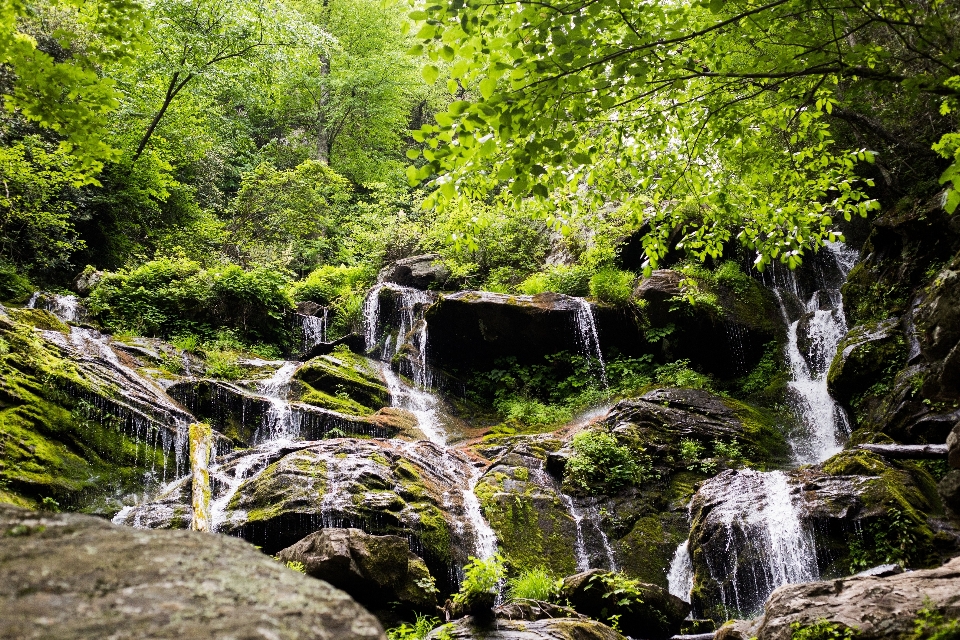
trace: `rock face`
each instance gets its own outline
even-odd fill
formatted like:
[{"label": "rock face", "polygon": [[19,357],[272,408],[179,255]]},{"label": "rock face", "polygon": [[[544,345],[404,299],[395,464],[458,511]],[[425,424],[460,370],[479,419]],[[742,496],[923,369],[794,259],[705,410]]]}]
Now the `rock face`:
[{"label": "rock face", "polygon": [[[246,539],[272,555],[323,528],[354,528],[378,535],[397,535],[408,541],[411,551],[423,558],[442,591],[452,589],[449,567],[465,565],[468,555],[475,555],[475,533],[463,505],[463,493],[473,472],[472,463],[465,455],[425,442],[412,443],[396,440],[370,440],[339,438],[321,441],[276,441],[229,455],[211,468],[214,530]],[[134,526],[138,521],[161,527],[187,526],[191,515],[188,491],[175,490],[159,500],[124,511],[117,520]]]},{"label": "rock face", "polygon": [[377,620],[342,591],[291,570],[236,539],[191,532],[144,531],[114,526],[97,518],[72,514],[62,515],[28,511],[0,503],[0,620],[0,639],[72,639],[109,638],[137,640],[142,638],[177,639],[270,637],[327,640],[381,640],[386,638]]},{"label": "rock face", "polygon": [[449,278],[450,273],[438,254],[426,254],[402,259],[395,262],[381,270],[378,276],[378,283],[392,283],[403,286],[424,290],[442,288]]},{"label": "rock face", "polygon": [[[895,442],[905,444],[940,444],[960,417],[960,329],[960,295],[957,284],[960,267],[960,223],[955,216],[947,216],[941,209],[938,197],[923,205],[899,205],[876,219],[862,251],[863,259],[851,272],[843,289],[844,304],[851,329],[846,345],[853,350],[842,349],[831,371],[831,384],[845,399],[860,432],[853,437],[862,442]],[[849,356],[855,357],[852,368],[843,361]]]},{"label": "rock face", "polygon": [[641,583],[631,586],[637,592],[628,596],[621,592],[614,581],[604,582],[603,577],[616,578],[600,570],[595,569],[564,578],[561,595],[578,613],[601,620],[617,615],[619,627],[626,635],[654,640],[663,640],[678,633],[684,620],[690,612],[689,604],[670,594],[659,586]]},{"label": "rock face", "polygon": [[116,341],[92,329],[68,325],[45,309],[6,309],[0,306],[0,338],[5,346],[0,356],[0,443],[0,500],[36,507],[44,498],[56,501],[61,507],[111,513],[120,507],[117,500],[123,494],[143,491],[143,477],[148,471],[159,481],[173,478],[186,469],[186,427],[193,417],[165,395],[162,385],[142,374],[142,367],[152,364],[136,359]]},{"label": "rock face", "polygon": [[374,536],[355,529],[324,529],[310,535],[278,553],[278,557],[285,562],[299,562],[303,564],[305,573],[343,590],[368,607],[382,608],[391,603],[399,603],[400,607],[430,614],[434,613],[436,604],[434,581],[422,560],[409,551],[407,539],[397,536]]},{"label": "rock face", "polygon": [[[938,563],[940,553],[951,553],[958,533],[942,524],[936,537],[926,517],[939,515],[938,497],[926,473],[910,464],[901,469],[873,454],[862,451],[845,451],[818,466],[786,472],[726,471],[703,484],[692,501],[690,547],[695,574],[693,601],[696,612],[717,620],[759,611],[768,594],[779,584],[816,580],[822,575],[844,575],[894,559],[915,567]],[[905,554],[899,551],[905,540],[908,535],[910,552]]]},{"label": "rock face", "polygon": [[813,626],[821,619],[856,630],[856,637],[865,640],[910,636],[914,629],[914,620],[920,609],[927,608],[937,612],[948,620],[960,619],[960,557],[939,568],[910,572],[884,577],[866,576],[780,587],[772,594],[756,629],[758,640],[788,640],[792,637],[791,625],[797,622],[805,626]]}]

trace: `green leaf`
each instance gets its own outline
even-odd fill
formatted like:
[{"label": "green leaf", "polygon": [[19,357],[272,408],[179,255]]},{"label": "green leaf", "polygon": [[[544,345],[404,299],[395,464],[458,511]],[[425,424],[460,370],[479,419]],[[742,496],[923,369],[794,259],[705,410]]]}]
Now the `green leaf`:
[{"label": "green leaf", "polygon": [[440,71],[438,67],[434,65],[426,65],[422,71],[422,75],[425,81],[429,84],[434,84],[440,75]]}]

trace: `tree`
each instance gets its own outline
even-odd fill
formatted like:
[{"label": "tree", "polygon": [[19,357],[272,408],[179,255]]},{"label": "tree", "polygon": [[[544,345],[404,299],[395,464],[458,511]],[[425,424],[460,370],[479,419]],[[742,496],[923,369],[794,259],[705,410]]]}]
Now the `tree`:
[{"label": "tree", "polygon": [[[106,161],[116,157],[116,152],[105,139],[105,115],[117,106],[119,96],[112,81],[99,75],[100,67],[105,64],[122,64],[129,61],[142,28],[142,7],[133,0],[99,0],[93,3],[76,0],[50,0],[46,2],[27,2],[23,0],[1,0],[0,5],[0,64],[13,74],[3,92],[3,104],[6,109],[57,133],[63,150],[72,153],[80,164],[73,178],[90,182]],[[38,37],[45,37],[47,47],[38,46]]]},{"label": "tree", "polygon": [[[930,102],[957,96],[959,12],[955,3],[890,0],[844,0],[827,4],[819,0],[700,0],[673,3],[596,0],[550,1],[444,0],[411,15],[423,23],[418,35],[431,58],[452,62],[451,78],[472,92],[416,135],[426,143],[421,166],[407,170],[411,181],[433,180],[435,205],[461,194],[480,195],[505,186],[517,197],[552,197],[568,211],[592,202],[619,201],[652,229],[643,242],[651,268],[666,254],[668,235],[680,226],[683,246],[700,257],[717,256],[732,238],[756,250],[759,269],[776,259],[795,267],[807,249],[839,237],[832,218],[864,215],[878,204],[868,196],[873,181],[858,179],[859,165],[875,161],[875,149],[836,138],[839,120],[873,130],[872,139],[895,136],[870,111],[895,114],[918,107],[926,117],[909,142],[926,149],[955,124],[930,112]],[[424,75],[435,81],[440,69],[428,66]]]}]

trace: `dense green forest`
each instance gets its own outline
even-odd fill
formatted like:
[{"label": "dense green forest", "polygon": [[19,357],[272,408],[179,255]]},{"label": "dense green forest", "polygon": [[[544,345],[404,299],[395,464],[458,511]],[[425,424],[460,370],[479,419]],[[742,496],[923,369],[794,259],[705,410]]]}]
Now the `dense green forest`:
[{"label": "dense green forest", "polygon": [[[0,256],[5,298],[22,297],[35,287],[64,288],[86,267],[113,273],[98,303],[113,305],[110,292],[142,287],[190,296],[197,279],[248,289],[272,309],[306,298],[335,306],[341,332],[357,322],[359,295],[385,261],[416,253],[439,252],[461,286],[497,291],[590,293],[617,297],[617,242],[635,233],[645,257],[625,267],[634,271],[655,267],[674,249],[700,260],[740,251],[761,268],[773,260],[794,266],[824,241],[842,236],[842,222],[904,199],[929,198],[943,186],[946,209],[956,208],[958,76],[957,7],[951,2],[691,2],[631,5],[611,0],[566,3],[458,1],[421,6],[366,0],[279,3],[236,0],[4,2],[0,54],[3,66]],[[172,334],[183,331],[141,310],[116,308],[110,320],[132,331]],[[276,337],[240,336],[270,343]]]}]

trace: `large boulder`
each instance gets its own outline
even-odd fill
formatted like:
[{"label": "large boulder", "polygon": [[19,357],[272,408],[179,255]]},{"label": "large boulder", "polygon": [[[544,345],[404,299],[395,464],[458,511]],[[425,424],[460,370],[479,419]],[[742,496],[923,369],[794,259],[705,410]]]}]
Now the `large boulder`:
[{"label": "large boulder", "polygon": [[443,263],[441,257],[437,254],[425,254],[401,259],[383,268],[378,275],[378,283],[390,283],[423,290],[441,288],[446,283],[450,276],[449,270]]},{"label": "large boulder", "polygon": [[56,515],[0,505],[0,637],[12,639],[88,640],[92,638],[130,639],[291,638],[326,640],[381,640],[386,637],[376,619],[342,591],[291,570],[242,541],[228,537],[191,532],[146,531],[114,526],[98,518],[74,514]]},{"label": "large boulder", "polygon": [[624,579],[623,577],[595,569],[564,578],[560,597],[571,605],[577,612],[598,620],[617,620],[618,626],[626,635],[654,640],[664,640],[679,632],[684,620],[690,612],[690,605],[658,586]]},{"label": "large boulder", "polygon": [[375,536],[356,529],[324,529],[314,533],[278,553],[278,557],[285,562],[300,562],[306,574],[325,581],[343,590],[368,607],[382,608],[391,603],[398,603],[401,607],[432,614],[436,605],[436,592],[433,578],[423,561],[410,551],[407,539],[399,536]]},{"label": "large boulder", "polygon": [[[377,535],[396,535],[408,540],[411,551],[423,558],[442,591],[454,589],[451,568],[465,565],[469,555],[476,555],[476,534],[464,503],[464,494],[474,473],[473,462],[463,454],[425,442],[412,443],[396,440],[334,438],[321,441],[275,441],[225,456],[211,467],[213,525],[218,532],[244,538],[272,555],[323,528],[355,528]],[[186,488],[160,497],[159,502],[148,502],[122,512],[117,522],[157,527],[187,526],[192,513]]]},{"label": "large boulder", "polygon": [[509,603],[493,608],[493,618],[479,620],[472,616],[467,616],[433,630],[427,637],[428,640],[622,640],[623,636],[609,626],[576,612],[570,608],[537,601],[522,601]]},{"label": "large boulder", "polygon": [[771,595],[754,634],[760,640],[791,640],[795,632],[793,625],[812,627],[823,621],[837,629],[854,629],[857,640],[874,640],[912,636],[919,610],[924,609],[949,621],[960,619],[960,557],[938,568],[909,572],[885,577],[863,576],[820,582],[782,586]]}]

